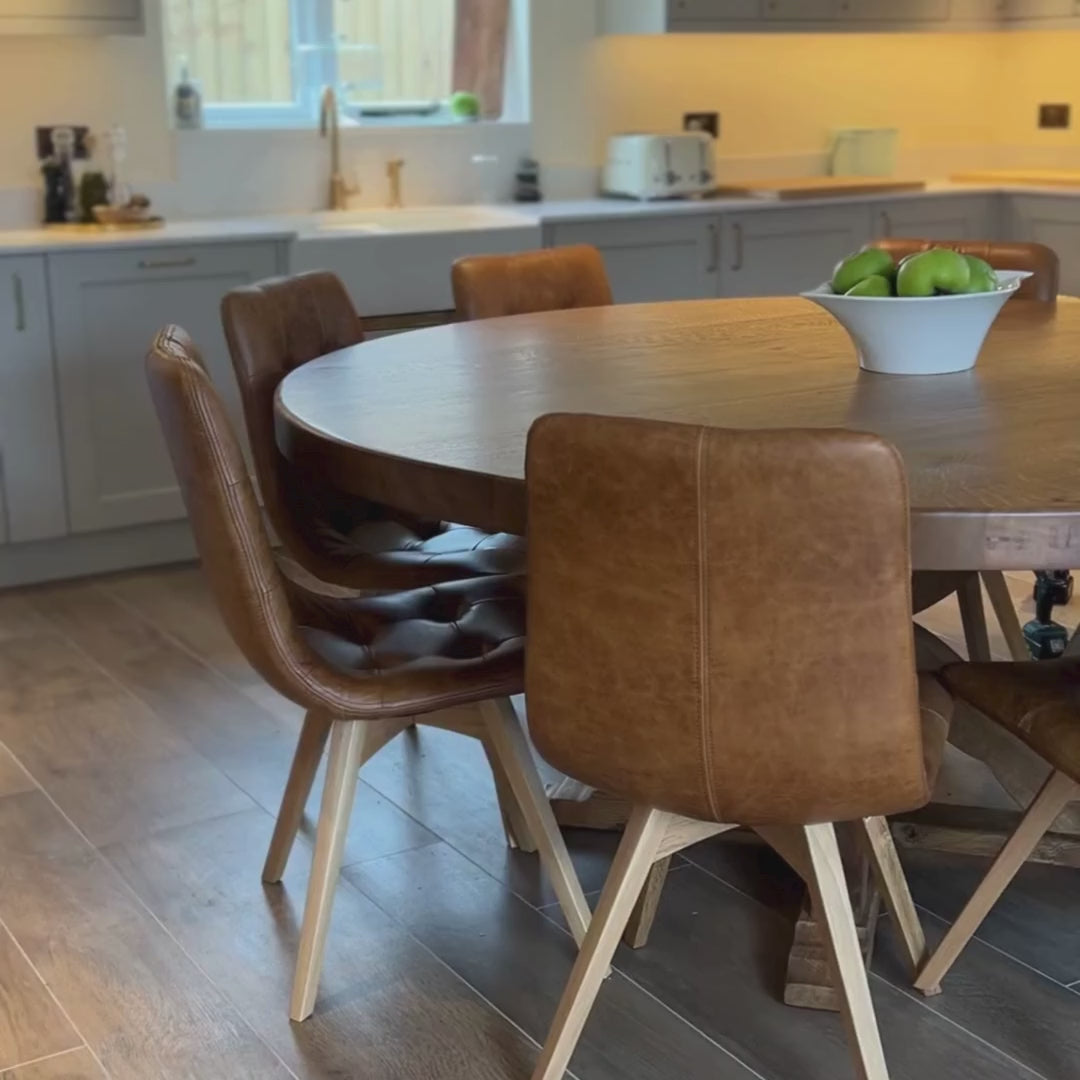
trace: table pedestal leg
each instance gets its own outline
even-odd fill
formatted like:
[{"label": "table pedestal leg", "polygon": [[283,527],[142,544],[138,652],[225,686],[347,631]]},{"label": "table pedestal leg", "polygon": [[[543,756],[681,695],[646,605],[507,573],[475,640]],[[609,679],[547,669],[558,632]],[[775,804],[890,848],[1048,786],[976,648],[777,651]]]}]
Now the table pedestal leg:
[{"label": "table pedestal leg", "polygon": [[[836,990],[823,935],[811,908],[808,894],[799,915],[789,956],[783,1001],[790,1006],[835,1011],[840,1011],[840,1001]],[[849,863],[849,881],[857,932],[868,968],[872,957],[876,930],[881,908],[881,898],[870,877],[868,860],[860,853],[853,868]]]}]

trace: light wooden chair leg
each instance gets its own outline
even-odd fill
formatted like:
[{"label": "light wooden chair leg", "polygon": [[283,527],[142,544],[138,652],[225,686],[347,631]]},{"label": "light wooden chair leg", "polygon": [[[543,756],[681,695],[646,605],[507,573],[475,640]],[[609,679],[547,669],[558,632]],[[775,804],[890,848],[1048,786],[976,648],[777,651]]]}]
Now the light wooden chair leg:
[{"label": "light wooden chair leg", "polygon": [[575,941],[580,946],[583,942],[590,919],[590,912],[561,833],[556,823],[522,727],[510,700],[506,698],[484,702],[480,706],[487,736],[506,776],[529,832],[536,842],[542,862],[550,877],[561,907]]},{"label": "light wooden chair leg", "polygon": [[583,945],[559,1004],[553,1023],[533,1074],[532,1080],[562,1080],[604,979],[631,911],[637,900],[667,830],[670,814],[638,806],[632,811]]},{"label": "light wooden chair leg", "polygon": [[312,1013],[322,970],[326,939],[345,840],[355,796],[359,765],[364,752],[366,725],[358,721],[335,721],[330,736],[330,750],[318,827],[315,852],[307,894],[296,969],[290,1005],[290,1016],[295,1021],[302,1021]]},{"label": "light wooden chair leg", "polygon": [[305,716],[262,874],[263,883],[275,884],[281,881],[301,823],[314,780],[330,730],[331,722],[327,717],[309,711]]},{"label": "light wooden chair leg", "polygon": [[509,780],[498,756],[488,737],[481,739],[490,765],[495,786],[496,794],[508,846],[527,853],[537,852],[537,843],[528,827]]},{"label": "light wooden chair leg", "polygon": [[1023,630],[1003,573],[999,571],[984,571],[981,575],[983,583],[989,596],[996,618],[1005,639],[1012,661],[1031,661],[1031,654],[1024,637]]},{"label": "light wooden chair leg", "polygon": [[658,909],[660,900],[670,867],[671,860],[669,856],[659,860],[651,867],[640,895],[629,918],[623,938],[624,944],[633,949],[641,949],[647,944]]},{"label": "light wooden chair leg", "polygon": [[915,987],[928,996],[940,993],[940,983],[991,909],[1065,805],[1080,795],[1080,786],[1063,773],[1055,771],[1030,806],[1016,829],[1004,845],[992,864],[989,871],[915,980]]},{"label": "light wooden chair leg", "polygon": [[856,823],[859,834],[864,841],[876,884],[885,901],[899,935],[914,978],[927,959],[927,948],[924,930],[916,910],[888,823],[884,817],[863,818]]},{"label": "light wooden chair leg", "polygon": [[980,662],[990,661],[992,658],[982,597],[980,579],[978,573],[971,573],[965,577],[957,592],[960,613],[969,660]]},{"label": "light wooden chair leg", "polygon": [[821,923],[837,982],[837,989],[859,1080],[888,1080],[888,1073],[869,989],[865,964],[855,925],[846,878],[833,826],[829,824],[805,826],[801,831],[805,839],[811,872],[809,884],[816,912]]}]

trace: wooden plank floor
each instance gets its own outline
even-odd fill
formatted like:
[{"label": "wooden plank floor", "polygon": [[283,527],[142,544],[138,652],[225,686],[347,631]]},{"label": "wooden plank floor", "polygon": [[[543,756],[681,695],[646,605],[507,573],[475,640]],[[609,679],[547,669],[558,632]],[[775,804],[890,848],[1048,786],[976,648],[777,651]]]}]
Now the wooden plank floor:
[{"label": "wooden plank floor", "polygon": [[[470,740],[427,728],[391,744],[364,769],[331,928],[326,969],[314,1018],[300,1026],[288,1023],[287,1005],[311,845],[300,843],[281,887],[263,887],[259,872],[298,728],[299,713],[260,681],[228,638],[196,568],[178,567],[0,595],[0,1080],[259,1080],[360,1077],[376,1080],[526,1080],[572,961],[571,941],[534,857],[506,851],[483,750]],[[780,1003],[788,945],[802,890],[794,876],[769,850],[713,839],[688,850],[675,864],[648,949],[620,953],[571,1067],[578,1080],[832,1080],[851,1075],[841,1026],[834,1016],[788,1009]],[[1028,866],[958,963],[939,998],[927,1001],[910,989],[886,927],[871,983],[894,1080],[1080,1080],[1080,871]],[[904,853],[930,939],[939,937],[986,865],[977,859]],[[586,891],[599,890],[615,844],[612,835],[582,832],[567,837]],[[922,619],[962,650],[956,607],[945,601]],[[1031,617],[1030,575],[1009,579],[1024,618]],[[1058,617],[1075,625],[1080,604]]]}]

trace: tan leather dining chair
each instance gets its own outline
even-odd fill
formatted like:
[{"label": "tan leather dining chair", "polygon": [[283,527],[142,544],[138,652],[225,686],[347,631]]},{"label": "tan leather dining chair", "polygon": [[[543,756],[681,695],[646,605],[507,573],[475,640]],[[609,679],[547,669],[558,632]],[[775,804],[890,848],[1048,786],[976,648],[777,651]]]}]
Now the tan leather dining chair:
[{"label": "tan leather dining chair", "polygon": [[[1023,282],[1016,298],[1047,305],[1055,305],[1059,293],[1060,263],[1057,254],[1049,247],[1040,243],[969,240],[932,240],[896,237],[886,237],[874,241],[874,246],[887,251],[897,260],[936,247],[945,247],[983,259],[996,269],[1028,270],[1032,276]],[[969,655],[973,660],[990,660],[978,575],[930,573],[916,575],[915,590],[916,612],[957,591]],[[999,571],[983,571],[981,577],[1013,660],[1024,661],[1030,657],[1018,616],[1003,574]]]},{"label": "tan leather dining chair", "polygon": [[[740,824],[752,827],[807,880],[828,947],[860,1077],[881,1080],[888,1076],[832,823],[858,821],[913,963],[920,963],[926,945],[882,815],[922,806],[928,797],[911,618],[907,488],[899,455],[879,437],[843,431],[730,431],[644,420],[554,414],[534,423],[527,449],[530,604],[527,623],[527,692],[531,734],[540,753],[556,768],[634,805],[629,822],[534,1074],[534,1080],[562,1078],[651,864],[700,839]],[[815,628],[775,662],[765,661],[793,621]],[[759,603],[762,592],[777,588],[777,572],[796,612]]]},{"label": "tan leather dining chair", "polygon": [[471,256],[457,260],[452,267],[451,278],[455,304],[459,318],[465,321],[539,312],[611,305],[613,298],[603,259],[597,248],[587,245],[577,245],[506,255]]},{"label": "tan leather dining chair", "polygon": [[1048,778],[997,855],[983,880],[919,973],[914,985],[929,996],[940,992],[942,980],[975,932],[1060,813],[1072,802],[1080,799],[1080,659],[1065,658],[1051,661],[1014,663],[960,663],[944,667],[938,675],[947,688],[959,699],[974,707],[1040,755],[1050,767]]},{"label": "tan leather dining chair", "polygon": [[316,272],[269,280],[230,291],[222,301],[222,321],[240,390],[248,436],[259,485],[269,519],[291,558],[320,580],[355,589],[394,589],[521,569],[524,557],[523,540],[506,534],[490,535],[470,527],[414,519],[373,502],[349,496],[321,486],[313,476],[292,466],[278,450],[274,430],[274,398],[278,385],[291,370],[319,356],[363,342],[363,326],[341,281],[330,272]]},{"label": "tan leather dining chair", "polygon": [[273,556],[243,457],[221,402],[191,342],[180,328],[172,327],[159,333],[146,360],[150,387],[194,531],[203,566],[228,629],[250,663],[273,688],[307,711],[264,869],[264,882],[280,883],[328,736],[330,749],[290,1009],[293,1020],[306,1019],[314,1007],[339,868],[360,765],[414,720],[475,736],[484,742],[512,790],[517,812],[537,844],[576,940],[583,938],[589,912],[509,696],[523,690],[524,586],[519,576],[489,576],[372,597],[333,597],[304,588],[284,578]]}]

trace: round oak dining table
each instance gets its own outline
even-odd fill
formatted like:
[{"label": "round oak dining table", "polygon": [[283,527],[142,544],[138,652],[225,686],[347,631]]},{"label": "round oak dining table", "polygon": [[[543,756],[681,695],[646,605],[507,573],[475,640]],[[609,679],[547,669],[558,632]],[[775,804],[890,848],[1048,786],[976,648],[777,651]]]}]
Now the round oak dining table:
[{"label": "round oak dining table", "polygon": [[492,531],[526,533],[525,446],[529,427],[538,416],[561,411],[644,417],[732,428],[839,427],[876,432],[897,445],[907,470],[912,508],[912,567],[922,570],[993,570],[1080,566],[1080,303],[1043,304],[1013,299],[998,318],[973,370],[948,375],[892,376],[860,371],[851,338],[826,312],[798,297],[675,302],[562,311],[435,327],[371,341],[326,355],[293,371],[279,385],[276,402],[276,438],[284,456],[339,489],[434,519],[453,520]]}]

